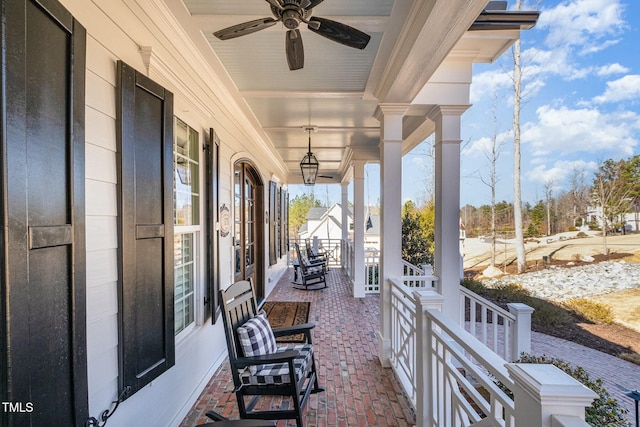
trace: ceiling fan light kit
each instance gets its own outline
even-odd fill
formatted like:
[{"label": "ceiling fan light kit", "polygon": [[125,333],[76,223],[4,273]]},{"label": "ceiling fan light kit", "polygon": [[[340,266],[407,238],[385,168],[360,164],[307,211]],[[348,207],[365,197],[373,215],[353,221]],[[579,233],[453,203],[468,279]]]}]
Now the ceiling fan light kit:
[{"label": "ceiling fan light kit", "polygon": [[369,35],[350,26],[329,19],[312,16],[312,9],[325,0],[265,0],[270,5],[273,16],[259,19],[231,26],[215,32],[214,36],[221,40],[227,40],[256,32],[272,26],[279,21],[288,29],[285,39],[285,50],[290,71],[304,68],[304,55],[302,39],[298,28],[301,22],[307,24],[309,30],[335,42],[354,48],[365,49],[370,39]]}]

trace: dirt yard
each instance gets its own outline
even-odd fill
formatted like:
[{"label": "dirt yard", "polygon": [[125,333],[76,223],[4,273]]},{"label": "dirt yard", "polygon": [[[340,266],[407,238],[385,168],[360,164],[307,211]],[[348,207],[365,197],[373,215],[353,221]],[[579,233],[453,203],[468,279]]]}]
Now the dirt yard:
[{"label": "dirt yard", "polygon": [[[635,353],[632,357],[640,365],[640,287],[607,294],[590,296],[589,299],[609,305],[612,309],[615,319],[613,325],[582,323],[577,320],[568,327],[537,331],[569,340],[606,353],[618,356],[622,354]],[[594,258],[593,263],[609,260],[621,260],[640,263],[640,234],[625,236],[614,236],[607,239],[609,255],[602,255],[602,237],[594,237],[576,239],[554,236],[547,239],[539,239],[540,243],[527,243],[527,265],[529,270],[549,267],[543,263],[542,256],[552,254],[550,265],[569,268],[576,265],[584,265],[584,262],[576,261],[587,255]],[[477,239],[468,239],[470,244],[465,246],[465,277],[476,277],[488,266],[489,256],[489,245]],[[503,265],[498,265],[502,269],[506,267],[507,274],[516,274],[513,259],[515,255],[512,242],[502,246],[507,248],[506,256],[499,251],[496,259],[500,261],[507,260]]]}]

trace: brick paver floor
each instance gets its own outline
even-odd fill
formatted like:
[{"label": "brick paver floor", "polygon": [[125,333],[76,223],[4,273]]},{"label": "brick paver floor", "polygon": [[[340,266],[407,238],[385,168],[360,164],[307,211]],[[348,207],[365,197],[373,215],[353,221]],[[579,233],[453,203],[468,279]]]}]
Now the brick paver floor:
[{"label": "brick paver floor", "polygon": [[[315,291],[298,290],[291,287],[293,272],[290,268],[285,274],[269,297],[271,301],[311,301],[309,321],[317,324],[313,334],[320,381],[327,391],[312,396],[305,412],[307,427],[360,426],[397,427],[410,426],[416,424],[413,411],[391,369],[382,367],[377,356],[378,348],[376,333],[379,328],[379,297],[374,295],[359,299],[353,298],[348,280],[341,270],[332,268],[327,277],[328,288]],[[629,421],[635,421],[635,408],[633,402],[624,395],[626,389],[640,389],[640,366],[589,348],[547,335],[532,332],[532,353],[559,358],[583,368],[594,378],[602,378],[605,387],[629,412]],[[191,427],[209,420],[204,416],[205,411],[214,410],[229,418],[235,419],[239,418],[228,362],[224,362],[212,378],[181,426]],[[294,421],[280,421],[277,426],[295,425]],[[277,405],[279,401],[272,401],[271,405]]]},{"label": "brick paver floor", "polygon": [[[348,279],[340,269],[334,268],[327,275],[327,288],[320,290],[298,290],[291,286],[293,271],[289,269],[269,296],[269,301],[311,301],[309,321],[316,324],[313,334],[313,338],[320,384],[327,391],[311,396],[305,412],[307,427],[352,426],[388,426],[399,427],[415,425],[415,421],[412,409],[391,369],[382,367],[378,358],[378,342],[376,334],[379,329],[379,297],[374,295],[363,298],[353,298]],[[181,427],[191,427],[209,420],[203,414],[212,409],[231,419],[239,419],[237,405],[227,360],[213,377],[184,421]],[[295,424],[294,420],[277,422],[278,427]],[[271,405],[278,405],[277,399]]]}]

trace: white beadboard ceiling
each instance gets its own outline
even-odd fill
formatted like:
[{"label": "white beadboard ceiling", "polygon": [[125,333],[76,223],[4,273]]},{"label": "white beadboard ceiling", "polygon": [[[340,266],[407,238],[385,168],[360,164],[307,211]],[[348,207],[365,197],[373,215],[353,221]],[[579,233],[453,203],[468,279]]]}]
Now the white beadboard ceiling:
[{"label": "white beadboard ceiling", "polygon": [[486,4],[486,0],[325,0],[313,9],[313,15],[334,20],[354,27],[372,36],[368,46],[362,51],[341,45],[308,30],[304,24],[299,25],[306,55],[303,70],[289,71],[285,54],[285,27],[280,23],[258,32],[226,41],[219,41],[212,33],[226,27],[255,19],[272,16],[269,3],[265,0],[184,0],[185,5],[214,52],[235,84],[242,97],[275,148],[290,174],[287,178],[290,183],[301,183],[299,163],[307,150],[308,134],[301,129],[309,124],[318,128],[311,134],[312,150],[320,162],[320,174],[333,177],[317,181],[339,183],[348,172],[350,147],[365,146],[371,151],[378,145],[380,137],[380,123],[374,116],[377,107],[381,102],[410,103],[438,66],[464,34]]}]

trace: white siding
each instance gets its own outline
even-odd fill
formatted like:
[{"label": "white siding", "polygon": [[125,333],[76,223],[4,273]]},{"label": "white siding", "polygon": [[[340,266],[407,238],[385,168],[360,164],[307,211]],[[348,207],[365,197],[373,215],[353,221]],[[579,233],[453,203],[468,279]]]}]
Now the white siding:
[{"label": "white siding", "polygon": [[[283,170],[266,151],[268,145],[252,132],[250,118],[244,117],[232,98],[224,98],[228,92],[207,66],[207,62],[194,54],[197,50],[181,37],[182,30],[166,14],[164,3],[154,0],[59,0],[87,28],[86,105],[86,209],[87,271],[87,343],[90,416],[98,417],[105,410],[110,408],[118,393],[117,194],[116,135],[116,62],[120,59],[156,80],[175,94],[174,113],[200,133],[201,141],[207,136],[209,128],[214,128],[220,137],[220,187],[219,202],[232,208],[232,176],[234,156],[243,153],[254,162],[266,184],[276,170]],[[136,425],[175,426],[181,421],[226,355],[226,349],[221,318],[214,326],[209,319],[179,337],[176,347],[176,365],[123,403],[109,421],[114,427]],[[232,243],[230,235],[220,241],[221,287],[226,288],[232,281]],[[265,270],[268,294],[287,267],[285,257],[279,263]],[[151,62],[146,63],[139,51],[141,46],[151,46]],[[205,247],[201,237],[200,256],[204,261]],[[200,263],[200,277],[204,277],[204,263]]]}]

